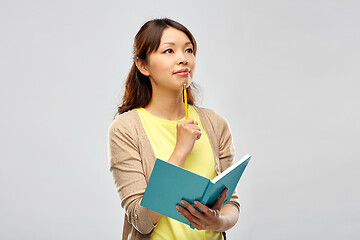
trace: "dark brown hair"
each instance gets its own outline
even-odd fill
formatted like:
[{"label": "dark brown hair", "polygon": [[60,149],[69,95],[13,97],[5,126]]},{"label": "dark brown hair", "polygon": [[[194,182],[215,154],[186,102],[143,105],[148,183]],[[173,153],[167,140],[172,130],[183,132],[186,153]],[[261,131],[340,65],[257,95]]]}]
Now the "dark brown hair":
[{"label": "dark brown hair", "polygon": [[[185,33],[190,40],[193,46],[193,52],[196,57],[197,44],[191,32],[183,25],[173,20],[166,18],[154,19],[147,22],[143,25],[135,36],[133,50],[133,64],[126,80],[125,85],[125,90],[122,103],[118,108],[118,112],[114,115],[121,114],[129,110],[140,107],[145,107],[149,102],[152,96],[152,89],[150,79],[139,71],[135,64],[136,57],[146,62],[148,55],[154,52],[158,49],[164,29],[171,27],[179,30]],[[192,82],[187,89],[188,103],[194,105],[195,99],[192,90],[197,89]]]}]

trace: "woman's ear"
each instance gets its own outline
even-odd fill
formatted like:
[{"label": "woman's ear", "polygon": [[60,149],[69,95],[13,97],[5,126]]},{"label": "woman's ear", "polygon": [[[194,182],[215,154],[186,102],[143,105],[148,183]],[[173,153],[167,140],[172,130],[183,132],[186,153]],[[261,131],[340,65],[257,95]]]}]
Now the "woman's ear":
[{"label": "woman's ear", "polygon": [[141,73],[146,76],[149,76],[150,74],[147,68],[147,66],[144,61],[144,60],[141,59],[137,57],[136,58],[135,62],[136,66]]}]

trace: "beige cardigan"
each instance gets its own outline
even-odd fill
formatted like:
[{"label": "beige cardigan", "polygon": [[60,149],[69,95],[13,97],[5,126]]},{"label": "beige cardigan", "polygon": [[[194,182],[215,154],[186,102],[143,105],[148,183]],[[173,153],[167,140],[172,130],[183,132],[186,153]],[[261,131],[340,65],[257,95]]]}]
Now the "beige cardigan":
[{"label": "beige cardigan", "polygon": [[[132,240],[137,239],[151,239],[151,235],[155,226],[150,219],[146,208],[139,205],[141,201],[151,174],[156,158],[151,145],[143,127],[137,111],[133,109],[118,116],[112,123],[109,128],[109,152],[110,170],[113,176],[121,201],[121,205],[125,211],[125,215],[123,229],[123,240],[127,239]],[[235,151],[232,143],[232,139],[229,127],[225,119],[213,111],[208,109],[195,107],[198,114],[210,141],[215,156],[216,166],[216,171],[218,174],[230,166],[233,162],[234,155]],[[227,204],[232,204],[240,210],[240,206],[236,190]],[[225,231],[223,236],[226,238]]]}]

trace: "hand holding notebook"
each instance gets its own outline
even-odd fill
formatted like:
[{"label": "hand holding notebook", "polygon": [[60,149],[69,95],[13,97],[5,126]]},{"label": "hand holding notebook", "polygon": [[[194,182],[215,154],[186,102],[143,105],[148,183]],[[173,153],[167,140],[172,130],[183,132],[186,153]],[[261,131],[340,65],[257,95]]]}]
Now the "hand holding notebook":
[{"label": "hand holding notebook", "polygon": [[184,200],[181,200],[181,203],[186,209],[178,205],[176,207],[180,214],[186,218],[191,224],[190,227],[192,228],[196,227],[199,230],[212,230],[216,229],[221,225],[221,221],[220,212],[222,208],[228,192],[228,188],[225,188],[213,206],[210,208],[198,201],[194,202],[195,207],[190,203]]}]

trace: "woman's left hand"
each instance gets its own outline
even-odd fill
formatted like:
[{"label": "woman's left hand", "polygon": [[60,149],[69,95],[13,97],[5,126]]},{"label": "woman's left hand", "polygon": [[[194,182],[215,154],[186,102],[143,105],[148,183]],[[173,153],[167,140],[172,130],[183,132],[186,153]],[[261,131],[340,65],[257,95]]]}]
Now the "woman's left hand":
[{"label": "woman's left hand", "polygon": [[194,202],[194,205],[198,208],[203,211],[202,213],[195,209],[191,204],[184,200],[181,201],[181,203],[186,209],[178,205],[176,207],[180,214],[186,218],[197,230],[208,230],[219,231],[224,224],[224,217],[219,213],[225,200],[227,194],[228,188],[225,188],[211,209],[197,201]]}]

